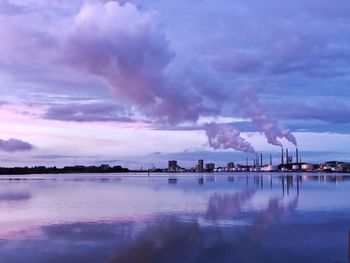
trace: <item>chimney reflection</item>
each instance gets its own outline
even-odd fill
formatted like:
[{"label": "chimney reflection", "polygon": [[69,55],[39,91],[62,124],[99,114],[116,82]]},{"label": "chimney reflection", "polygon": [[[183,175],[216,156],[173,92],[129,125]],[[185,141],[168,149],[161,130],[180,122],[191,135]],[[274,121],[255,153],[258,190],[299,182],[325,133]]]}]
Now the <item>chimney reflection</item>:
[{"label": "chimney reflection", "polygon": [[[350,177],[340,175],[332,176],[308,175],[295,174],[293,175],[284,175],[279,177],[271,175],[265,176],[266,175],[262,174],[257,175],[249,175],[242,177],[237,176],[237,177],[232,176],[228,176],[227,179],[228,181],[233,183],[236,182],[245,182],[247,188],[254,187],[255,189],[264,190],[264,185],[266,189],[269,183],[269,188],[272,190],[274,186],[276,186],[273,181],[281,183],[282,191],[283,196],[287,195],[288,196],[294,192],[299,196],[302,188],[303,182],[312,181],[318,181],[324,183],[333,183],[338,184],[344,182],[348,180],[350,181]],[[249,185],[252,179],[253,185]],[[201,183],[201,180],[198,181]]]}]

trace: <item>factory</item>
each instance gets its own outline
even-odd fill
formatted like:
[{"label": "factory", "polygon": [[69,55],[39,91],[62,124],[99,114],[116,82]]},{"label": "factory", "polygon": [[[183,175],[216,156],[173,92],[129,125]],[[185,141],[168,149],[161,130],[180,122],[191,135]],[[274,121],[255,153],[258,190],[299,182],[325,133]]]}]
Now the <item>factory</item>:
[{"label": "factory", "polygon": [[227,166],[222,167],[214,165],[216,163],[205,163],[203,159],[199,160],[194,168],[188,169],[183,168],[178,165],[176,160],[170,160],[168,163],[168,169],[165,171],[172,172],[196,172],[200,173],[207,172],[335,172],[339,173],[346,172],[350,172],[350,163],[332,161],[321,164],[313,164],[304,162],[303,163],[299,154],[299,149],[297,148],[292,152],[287,149],[281,148],[280,164],[274,164],[273,161],[272,154],[269,154],[269,158],[264,159],[263,153],[255,154],[255,158],[251,159],[247,158],[244,165],[232,161],[227,163]]}]

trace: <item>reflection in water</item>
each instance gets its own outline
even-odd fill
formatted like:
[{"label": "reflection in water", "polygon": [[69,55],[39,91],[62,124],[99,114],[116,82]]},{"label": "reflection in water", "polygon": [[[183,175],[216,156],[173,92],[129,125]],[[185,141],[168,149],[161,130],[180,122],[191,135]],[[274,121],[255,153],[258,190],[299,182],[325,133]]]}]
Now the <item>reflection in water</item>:
[{"label": "reflection in water", "polygon": [[270,199],[268,205],[267,209],[262,214],[254,224],[249,230],[249,234],[247,236],[253,239],[254,240],[258,240],[262,238],[264,233],[270,225],[271,225],[282,217],[295,210],[297,206],[298,200],[297,196],[296,198],[286,204],[287,205],[283,204],[282,199],[274,198]]},{"label": "reflection in water", "polygon": [[0,202],[2,201],[6,202],[13,201],[20,201],[27,200],[31,198],[31,194],[29,192],[25,192],[21,191],[23,192],[7,192],[1,193],[0,191]]},{"label": "reflection in water", "polygon": [[[23,262],[85,262],[128,262],[146,263],[151,262],[171,263],[176,262],[240,262],[244,263],[315,262],[319,263],[334,262],[347,262],[350,251],[350,201],[348,197],[350,188],[349,177],[332,177],[291,175],[285,176],[219,176],[208,178],[204,175],[199,181],[197,177],[186,179],[179,177],[175,180],[161,179],[126,179],[116,182],[111,179],[107,183],[100,181],[79,180],[72,182],[61,181],[33,183],[9,184],[6,192],[0,192],[0,262],[12,263]],[[28,231],[35,226],[40,225],[37,236],[13,235],[1,236],[5,224],[9,221],[19,222]],[[26,200],[24,205],[14,201]]]},{"label": "reflection in water", "polygon": [[233,194],[224,194],[216,193],[211,196],[209,200],[208,209],[206,213],[205,217],[210,220],[225,219],[231,219],[238,215],[241,211],[243,204],[252,198],[255,192],[254,190],[250,190],[242,192]]},{"label": "reflection in water", "polygon": [[[264,232],[274,223],[282,217],[295,209],[297,204],[297,198],[286,205],[281,202],[277,199],[271,199],[265,211],[257,218],[253,224],[238,235],[235,231],[229,230],[232,235],[227,235],[227,229],[213,229],[200,226],[197,222],[185,223],[173,219],[162,221],[148,228],[128,244],[116,251],[110,262],[171,262],[268,262],[264,257],[261,243],[264,236]],[[229,200],[233,201],[232,207],[240,207],[240,198],[247,199],[251,196],[253,192],[248,192],[234,195],[230,198],[226,197],[224,202],[219,202],[215,204],[216,209],[220,210],[220,205],[224,211],[229,205]],[[230,210],[236,215],[239,213],[239,209]],[[224,212],[222,216],[227,216],[229,212]]]}]

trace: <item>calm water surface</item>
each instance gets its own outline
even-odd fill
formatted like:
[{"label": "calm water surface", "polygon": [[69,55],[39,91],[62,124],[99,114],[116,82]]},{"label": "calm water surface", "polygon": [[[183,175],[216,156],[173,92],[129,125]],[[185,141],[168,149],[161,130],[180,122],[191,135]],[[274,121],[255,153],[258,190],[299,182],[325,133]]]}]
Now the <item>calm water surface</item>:
[{"label": "calm water surface", "polygon": [[155,176],[137,175],[133,176],[97,174],[8,176],[0,176],[0,262],[8,263],[17,262],[66,262],[202,262],[294,262],[349,262],[350,198],[350,178],[343,175],[306,174],[272,174],[217,173],[203,175],[203,179],[197,174],[175,175],[178,180],[170,179],[164,174]]}]

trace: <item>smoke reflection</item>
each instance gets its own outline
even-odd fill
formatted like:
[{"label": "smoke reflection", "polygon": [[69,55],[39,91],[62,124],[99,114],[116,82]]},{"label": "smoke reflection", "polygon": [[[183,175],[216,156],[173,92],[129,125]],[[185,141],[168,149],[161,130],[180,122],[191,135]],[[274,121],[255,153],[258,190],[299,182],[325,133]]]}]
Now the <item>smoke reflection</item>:
[{"label": "smoke reflection", "polygon": [[205,218],[210,220],[227,219],[231,219],[236,216],[240,213],[242,209],[242,205],[248,201],[254,196],[255,192],[254,190],[249,190],[251,191],[247,191],[234,194],[222,194],[216,193],[211,196],[209,200],[208,208],[206,213]]},{"label": "smoke reflection", "polygon": [[[264,234],[268,229],[272,225],[278,221],[285,215],[295,210],[297,203],[297,197],[293,200],[286,204],[279,199],[270,199],[267,207],[251,226],[240,230],[235,228],[221,228],[203,227],[197,222],[188,223],[179,221],[174,218],[159,222],[151,226],[133,240],[125,245],[120,249],[116,251],[109,261],[110,263],[119,262],[139,263],[158,262],[205,262],[215,262],[219,260],[221,262],[268,262],[263,260],[263,252],[261,244]],[[231,198],[227,196],[223,198],[214,197],[214,201],[215,205],[209,205],[208,211],[219,211],[221,206],[223,213],[221,214],[216,212],[212,213],[208,212],[207,216],[215,218],[233,216],[239,213],[241,204],[253,196],[254,192],[247,192],[239,194],[234,194]],[[232,208],[229,204],[229,199],[233,201]]]}]

